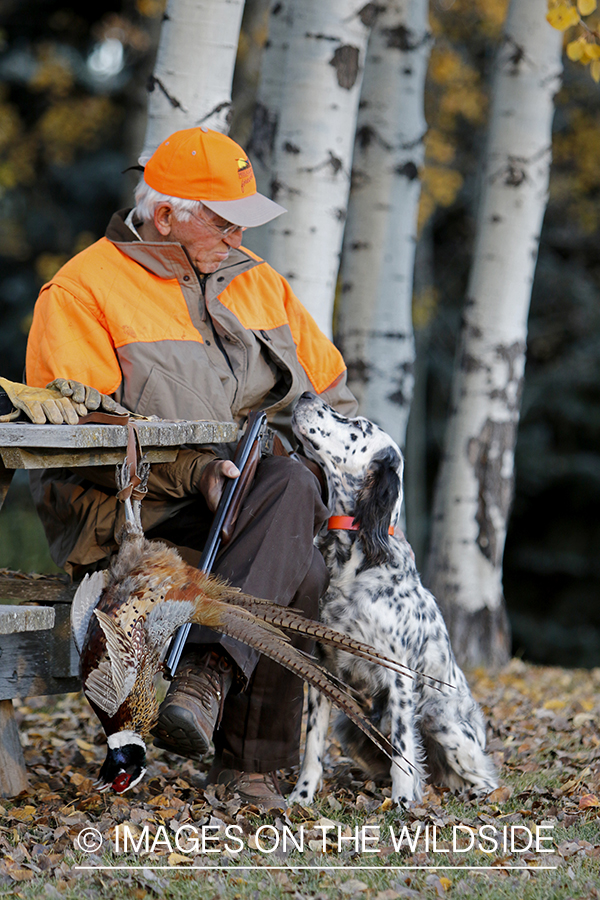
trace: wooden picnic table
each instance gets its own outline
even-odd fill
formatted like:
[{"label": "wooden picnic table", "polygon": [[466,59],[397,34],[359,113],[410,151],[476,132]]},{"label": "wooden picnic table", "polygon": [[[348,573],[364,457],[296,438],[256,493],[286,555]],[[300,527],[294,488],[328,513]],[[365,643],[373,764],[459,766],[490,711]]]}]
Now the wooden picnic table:
[{"label": "wooden picnic table", "polygon": [[[75,589],[67,576],[25,576],[0,569],[0,796],[14,796],[27,787],[26,769],[13,708],[13,698],[79,691],[78,654],[71,636],[70,623],[70,605]],[[36,425],[29,422],[0,423],[0,510],[17,469],[70,468],[81,466],[115,465],[123,461],[128,439],[128,427],[120,424]],[[238,426],[231,422],[197,421],[135,420],[141,446],[150,463],[174,461],[181,445],[201,445],[233,442],[238,439]]]}]

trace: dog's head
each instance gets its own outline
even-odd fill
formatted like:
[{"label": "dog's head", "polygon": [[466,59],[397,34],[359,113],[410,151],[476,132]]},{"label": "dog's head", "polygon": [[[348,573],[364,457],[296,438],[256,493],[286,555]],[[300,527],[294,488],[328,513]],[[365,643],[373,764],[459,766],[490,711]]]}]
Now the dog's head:
[{"label": "dog's head", "polygon": [[379,565],[387,561],[390,554],[388,529],[399,522],[402,499],[403,457],[397,445],[384,431],[364,417],[348,418],[337,412],[312,393],[304,393],[297,402],[292,419],[292,427],[306,454],[323,468],[327,479],[330,506],[332,514],[352,515],[358,525],[366,560],[368,566]]}]

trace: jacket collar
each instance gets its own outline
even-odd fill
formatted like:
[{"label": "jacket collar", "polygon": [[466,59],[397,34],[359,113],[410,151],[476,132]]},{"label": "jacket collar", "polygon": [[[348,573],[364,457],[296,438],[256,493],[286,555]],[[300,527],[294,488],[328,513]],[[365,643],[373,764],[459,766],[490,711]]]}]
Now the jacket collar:
[{"label": "jacket collar", "polygon": [[[141,241],[125,222],[130,210],[124,209],[113,214],[106,231],[106,236],[119,250],[158,277],[168,279],[176,278],[179,282],[186,273],[199,278],[199,274],[193,266],[186,251],[181,244],[174,242],[149,242]],[[244,249],[231,249],[229,256],[214,273],[210,274],[206,280],[205,294],[220,294],[236,276],[262,263],[259,258],[254,258]]]}]

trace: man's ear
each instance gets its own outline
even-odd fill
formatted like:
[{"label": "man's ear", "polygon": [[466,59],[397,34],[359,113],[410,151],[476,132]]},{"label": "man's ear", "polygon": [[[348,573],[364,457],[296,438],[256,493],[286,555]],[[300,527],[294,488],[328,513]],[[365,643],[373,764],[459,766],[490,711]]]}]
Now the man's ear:
[{"label": "man's ear", "polygon": [[163,237],[167,237],[171,234],[173,223],[173,210],[169,203],[160,203],[155,207],[154,214],[154,225],[157,230]]}]

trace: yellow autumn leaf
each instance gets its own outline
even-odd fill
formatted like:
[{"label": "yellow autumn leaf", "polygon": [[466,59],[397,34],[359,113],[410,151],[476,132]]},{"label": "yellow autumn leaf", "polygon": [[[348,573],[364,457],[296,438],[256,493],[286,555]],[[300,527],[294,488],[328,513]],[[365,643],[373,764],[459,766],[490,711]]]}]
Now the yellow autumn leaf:
[{"label": "yellow autumn leaf", "polygon": [[548,11],[546,17],[551,26],[560,31],[564,31],[571,27],[579,23],[579,15],[575,7],[564,4],[560,5]]},{"label": "yellow autumn leaf", "polygon": [[590,72],[593,79],[596,83],[600,82],[600,59],[596,59],[591,62],[590,68]]},{"label": "yellow autumn leaf", "polygon": [[585,55],[586,51],[585,43],[580,37],[579,39],[572,41],[567,44],[566,51],[568,58],[574,61],[579,61]]},{"label": "yellow autumn leaf", "polygon": [[452,881],[448,878],[444,876],[441,876],[439,880],[441,884],[445,891],[448,891],[452,885]]},{"label": "yellow autumn leaf", "polygon": [[547,701],[543,704],[543,708],[549,710],[561,710],[565,708],[567,704],[565,700],[561,700],[557,698],[554,698]]},{"label": "yellow autumn leaf", "polygon": [[578,807],[582,809],[600,807],[600,800],[596,795],[592,794],[587,794],[580,797]]},{"label": "yellow autumn leaf", "polygon": [[583,64],[587,65],[591,61],[595,59],[600,59],[600,45],[585,42],[584,46],[584,50],[582,60]]},{"label": "yellow autumn leaf", "polygon": [[188,856],[174,852],[169,854],[168,861],[168,866],[177,866],[183,864],[189,864],[194,861]]},{"label": "yellow autumn leaf", "polygon": [[587,16],[591,14],[597,7],[597,0],[577,0],[577,6],[579,13],[583,16]]}]

